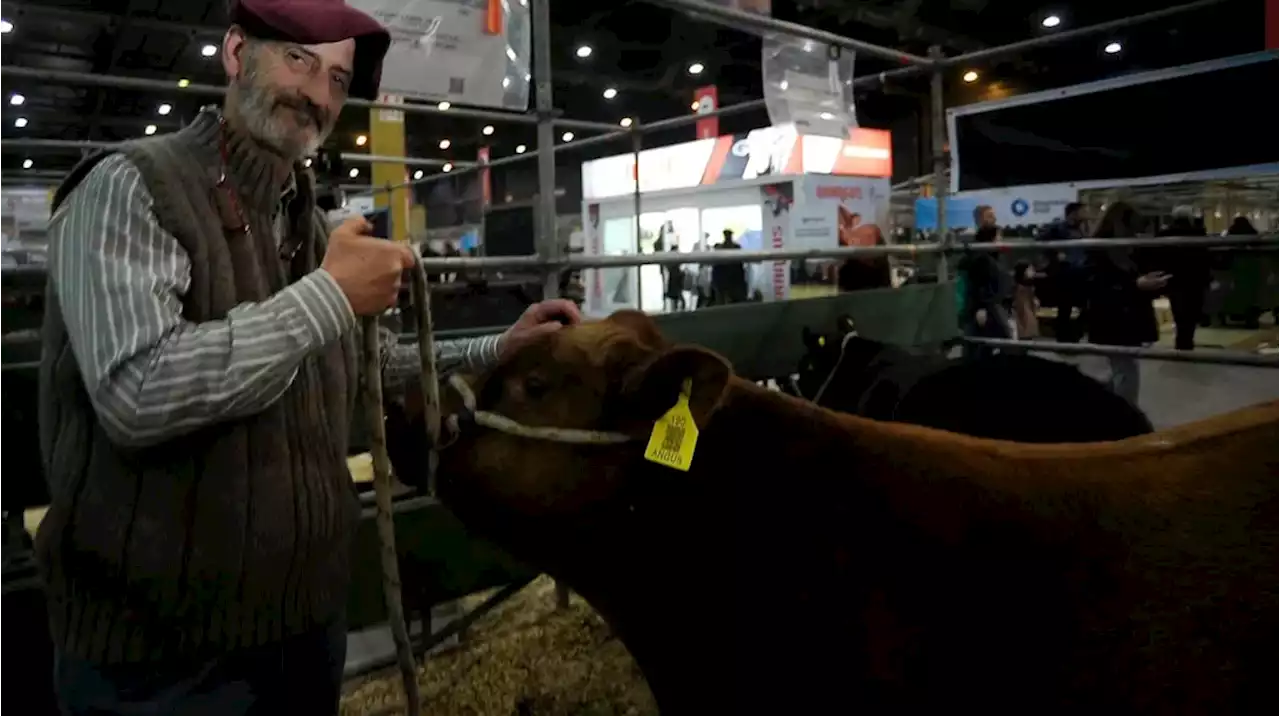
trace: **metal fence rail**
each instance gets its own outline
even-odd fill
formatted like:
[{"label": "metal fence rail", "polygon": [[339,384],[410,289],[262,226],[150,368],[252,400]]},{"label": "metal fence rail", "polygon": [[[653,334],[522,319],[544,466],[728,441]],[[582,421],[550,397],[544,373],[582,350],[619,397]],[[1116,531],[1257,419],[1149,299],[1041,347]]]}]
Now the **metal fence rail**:
[{"label": "metal fence rail", "polygon": [[965,343],[996,348],[1012,352],[1048,352],[1066,355],[1085,355],[1135,358],[1162,361],[1274,368],[1280,367],[1280,356],[1273,354],[1261,354],[1238,351],[1207,349],[1198,349],[1193,351],[1154,347],[1149,348],[1081,343],[1062,343],[1039,340],[1022,340],[964,337],[960,341]]}]

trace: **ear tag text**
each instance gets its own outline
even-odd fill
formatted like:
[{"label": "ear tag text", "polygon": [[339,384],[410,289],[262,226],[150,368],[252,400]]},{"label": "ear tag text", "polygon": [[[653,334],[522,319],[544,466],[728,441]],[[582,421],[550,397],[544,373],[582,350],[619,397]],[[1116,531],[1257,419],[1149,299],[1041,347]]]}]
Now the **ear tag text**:
[{"label": "ear tag text", "polygon": [[689,401],[691,390],[691,379],[685,379],[675,405],[656,421],[644,455],[647,460],[681,471],[688,471],[691,465],[698,437],[698,429],[690,412]]}]

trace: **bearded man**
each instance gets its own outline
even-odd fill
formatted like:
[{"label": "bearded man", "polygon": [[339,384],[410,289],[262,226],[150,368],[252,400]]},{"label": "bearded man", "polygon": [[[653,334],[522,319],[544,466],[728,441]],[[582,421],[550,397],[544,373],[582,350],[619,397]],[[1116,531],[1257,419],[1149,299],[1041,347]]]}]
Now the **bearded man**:
[{"label": "bearded man", "polygon": [[[356,321],[394,305],[403,271],[415,261],[408,246],[371,237],[369,224],[357,218],[330,232],[315,205],[314,179],[302,162],[327,138],[348,96],[374,99],[389,35],[375,20],[337,0],[239,0],[220,50],[230,85],[222,108],[205,108],[191,124],[176,133],[129,142],[82,162],[56,192],[50,230],[50,279],[40,375],[40,443],[53,501],[37,536],[37,553],[46,582],[56,658],[55,685],[65,714],[154,714],[336,713],[346,646],[344,622],[353,536],[360,510],[345,462],[349,425],[358,389]],[[439,345],[441,368],[480,368],[537,336],[579,319],[572,302],[550,301],[534,306],[503,336]],[[384,378],[402,377],[417,366],[416,348],[383,345]]]}]

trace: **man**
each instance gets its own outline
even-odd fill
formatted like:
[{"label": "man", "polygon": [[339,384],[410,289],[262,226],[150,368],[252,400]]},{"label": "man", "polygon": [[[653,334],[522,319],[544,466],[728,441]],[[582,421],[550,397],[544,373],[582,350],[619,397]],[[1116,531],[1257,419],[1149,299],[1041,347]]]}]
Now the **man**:
[{"label": "man", "polygon": [[[370,237],[368,223],[352,218],[330,233],[314,203],[314,180],[302,163],[328,136],[348,96],[374,99],[389,35],[373,19],[338,0],[239,0],[220,51],[230,86],[222,109],[208,109],[178,133],[131,142],[81,163],[56,193],[50,228],[50,277],[40,380],[40,443],[53,500],[37,536],[37,555],[46,578],[58,697],[66,714],[163,714],[336,713],[345,653],[344,617],[353,535],[359,512],[345,461],[350,418],[358,390],[358,317],[379,314],[395,303],[402,272],[415,262],[408,246]],[[571,303],[554,301],[534,306],[503,336],[440,346],[441,368],[480,367],[535,337],[579,316]],[[413,371],[415,352],[384,345],[383,373],[389,380]]]},{"label": "man", "polygon": [[[1085,252],[1079,249],[1071,249],[1064,251],[1050,250],[1045,253],[1045,278],[1038,291],[1043,304],[1057,306],[1057,314],[1053,322],[1055,338],[1058,342],[1071,343],[1078,342],[1083,335],[1086,273],[1084,268]],[[1037,239],[1044,241],[1055,241],[1084,239],[1087,219],[1086,208],[1082,203],[1072,202],[1065,205],[1063,217],[1049,224]],[[1079,317],[1072,316],[1075,311],[1082,312]]]},{"label": "man", "polygon": [[987,228],[994,228],[997,224],[997,218],[993,208],[988,205],[979,205],[973,210],[973,214],[975,226],[975,232]]},{"label": "man", "polygon": [[[712,280],[713,290],[716,296],[715,303],[719,305],[746,302],[748,289],[745,264],[736,262],[714,264],[712,270]],[[723,242],[714,247],[714,250],[741,250],[741,245],[734,241],[734,235],[732,229],[723,229]]]},{"label": "man", "polygon": [[[1195,346],[1194,336],[1203,312],[1206,294],[1212,279],[1210,250],[1205,247],[1169,247],[1150,251],[1158,268],[1171,276],[1165,291],[1169,300],[1175,326],[1175,348],[1179,350],[1193,350]],[[1193,207],[1184,205],[1173,208],[1171,224],[1157,234],[1163,237],[1197,237],[1206,235],[1202,225],[1196,224]]]}]

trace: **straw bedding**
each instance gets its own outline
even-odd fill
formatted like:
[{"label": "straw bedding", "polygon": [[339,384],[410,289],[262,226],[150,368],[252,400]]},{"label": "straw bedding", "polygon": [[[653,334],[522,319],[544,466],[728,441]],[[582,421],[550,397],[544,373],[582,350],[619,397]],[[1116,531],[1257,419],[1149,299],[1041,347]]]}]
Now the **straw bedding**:
[{"label": "straw bedding", "polygon": [[[419,668],[419,683],[424,702],[423,713],[466,716],[656,716],[657,708],[641,673],[619,640],[615,638],[599,615],[575,594],[566,610],[555,609],[554,583],[544,575],[472,626],[459,646],[431,655]],[[398,673],[393,669],[345,685],[340,712],[343,716],[366,716],[404,713],[403,693]],[[469,611],[488,594],[470,596],[464,606]]]}]

